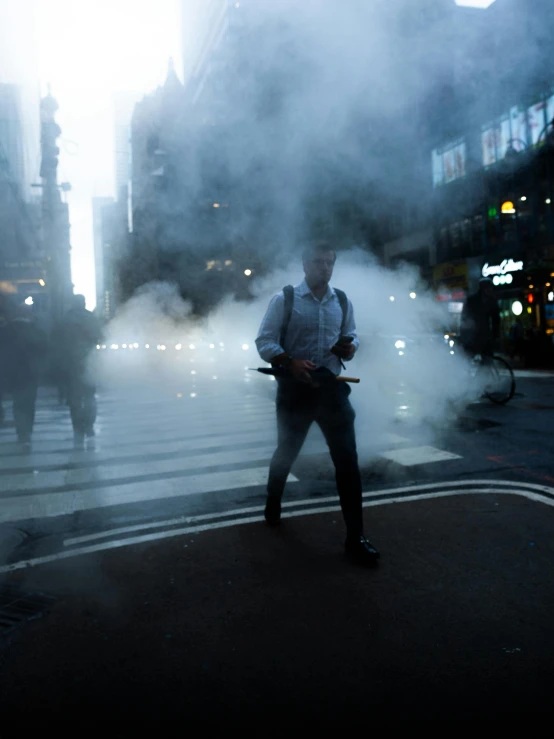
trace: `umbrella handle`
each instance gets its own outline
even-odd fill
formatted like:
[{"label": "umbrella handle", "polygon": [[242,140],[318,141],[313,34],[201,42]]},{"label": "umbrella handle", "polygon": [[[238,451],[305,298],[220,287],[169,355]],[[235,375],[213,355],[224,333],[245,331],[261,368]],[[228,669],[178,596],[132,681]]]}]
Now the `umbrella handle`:
[{"label": "umbrella handle", "polygon": [[341,382],[356,383],[360,383],[360,378],[348,377],[339,375],[336,378],[337,381]]}]

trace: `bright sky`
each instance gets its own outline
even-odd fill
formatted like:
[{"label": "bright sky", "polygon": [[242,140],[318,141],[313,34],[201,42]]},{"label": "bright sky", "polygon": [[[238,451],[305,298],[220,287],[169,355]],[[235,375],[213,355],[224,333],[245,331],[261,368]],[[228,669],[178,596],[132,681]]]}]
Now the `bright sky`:
[{"label": "bright sky", "polygon": [[38,22],[37,26],[40,77],[43,94],[49,82],[60,107],[57,119],[62,129],[59,180],[70,182],[73,189],[68,198],[71,222],[72,268],[75,291],[86,296],[88,308],[93,308],[96,302],[95,293],[92,215],[92,196],[115,195],[114,176],[115,164],[114,123],[112,96],[117,91],[148,93],[165,80],[169,56],[174,58],[178,75],[181,69],[181,17],[179,0],[38,0]]}]

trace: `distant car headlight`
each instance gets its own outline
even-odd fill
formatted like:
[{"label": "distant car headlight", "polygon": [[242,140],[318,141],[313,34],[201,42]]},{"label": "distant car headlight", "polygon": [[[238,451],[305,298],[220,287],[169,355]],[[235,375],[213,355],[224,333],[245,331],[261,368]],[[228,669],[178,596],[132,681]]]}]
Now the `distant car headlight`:
[{"label": "distant car headlight", "polygon": [[402,340],[398,340],[397,342],[396,340],[395,347],[397,349],[405,349],[406,345],[406,342]]}]

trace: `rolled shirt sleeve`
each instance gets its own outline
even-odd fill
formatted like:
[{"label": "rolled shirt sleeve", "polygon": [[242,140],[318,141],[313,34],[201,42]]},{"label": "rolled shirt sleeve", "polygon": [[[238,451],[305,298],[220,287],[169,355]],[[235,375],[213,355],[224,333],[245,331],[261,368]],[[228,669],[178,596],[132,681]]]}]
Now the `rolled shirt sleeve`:
[{"label": "rolled shirt sleeve", "polygon": [[284,348],[280,345],[280,337],[284,314],[284,294],[281,292],[274,296],[270,302],[255,341],[258,352],[260,356],[264,361],[269,363],[275,357],[285,352]]}]

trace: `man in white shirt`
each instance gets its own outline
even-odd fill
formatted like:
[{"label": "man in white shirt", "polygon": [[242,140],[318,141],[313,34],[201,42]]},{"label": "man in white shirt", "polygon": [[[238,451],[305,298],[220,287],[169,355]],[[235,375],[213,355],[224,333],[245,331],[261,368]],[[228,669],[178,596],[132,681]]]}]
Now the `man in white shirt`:
[{"label": "man in white shirt", "polygon": [[357,454],[354,424],[355,414],[348,397],[351,391],[347,384],[333,380],[314,385],[311,373],[320,369],[339,376],[343,360],[350,361],[359,346],[352,305],[343,293],[329,286],[337,254],[328,243],[321,243],[304,250],[303,257],[305,279],[290,292],[287,301],[286,290],[274,296],[270,303],[256,339],[257,350],[263,360],[287,370],[287,377],[278,378],[277,404],[278,445],[270,465],[265,517],[268,524],[276,525],[280,522],[281,500],[289,472],[300,451],[312,423],[318,423],[326,439],[336,471],[336,482],[347,531],[346,554],[365,565],[375,564],[380,555],[363,535],[362,490]]}]

